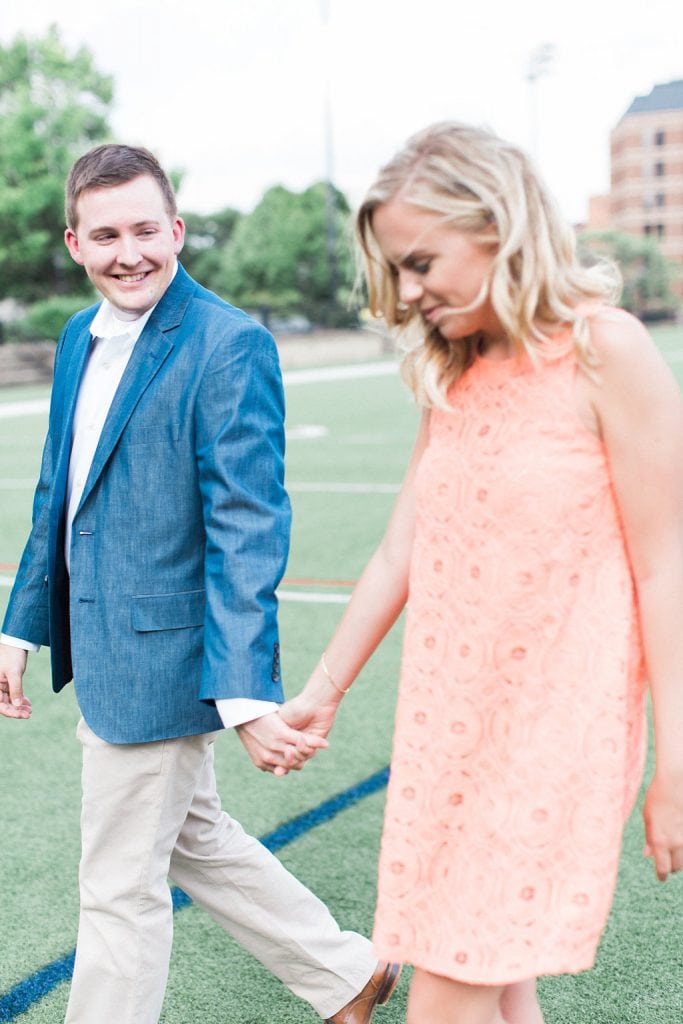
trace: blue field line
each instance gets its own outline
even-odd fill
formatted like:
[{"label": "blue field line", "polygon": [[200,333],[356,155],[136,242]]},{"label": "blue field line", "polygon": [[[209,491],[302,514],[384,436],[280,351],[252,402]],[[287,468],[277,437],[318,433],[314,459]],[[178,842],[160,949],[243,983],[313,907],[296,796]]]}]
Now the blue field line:
[{"label": "blue field line", "polygon": [[[313,829],[331,820],[342,811],[384,788],[388,782],[389,768],[385,767],[362,781],[285,823],[259,839],[272,852],[279,850]],[[35,972],[0,997],[0,1022],[11,1022],[51,992],[60,984],[70,979],[73,969],[75,950]],[[191,904],[190,896],[175,886],[172,890],[173,911],[178,911]]]}]

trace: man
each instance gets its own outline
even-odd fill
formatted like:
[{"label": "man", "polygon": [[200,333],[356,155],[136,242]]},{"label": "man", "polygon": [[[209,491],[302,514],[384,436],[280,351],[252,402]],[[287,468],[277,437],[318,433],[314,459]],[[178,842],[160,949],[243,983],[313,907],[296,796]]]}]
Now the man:
[{"label": "man", "polygon": [[325,907],[220,808],[213,767],[213,742],[222,725],[236,725],[254,762],[282,775],[325,741],[290,729],[275,712],[281,700],[275,590],[284,569],[288,545],[289,507],[283,485],[283,398],[275,345],[264,328],[192,281],[176,262],[185,236],[170,183],[154,157],[145,150],[106,144],[77,160],[68,178],[66,246],[103,297],[103,302],[70,318],[58,342],[48,434],[34,504],[33,526],[13,588],[0,642],[0,713],[22,721],[32,712],[21,683],[28,651],[49,643],[55,692],[73,677],[81,715],[77,733],[83,748],[81,915],[67,1024],[156,1024],[162,1005],[173,933],[168,875],[325,1019],[348,1024],[367,1024],[395,987],[399,967],[375,962],[367,939],[340,930]]}]

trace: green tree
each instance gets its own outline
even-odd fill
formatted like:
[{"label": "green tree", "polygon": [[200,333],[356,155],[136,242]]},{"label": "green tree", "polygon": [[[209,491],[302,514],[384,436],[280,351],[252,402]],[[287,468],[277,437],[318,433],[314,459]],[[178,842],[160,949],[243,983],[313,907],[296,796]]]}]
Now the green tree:
[{"label": "green tree", "polygon": [[231,238],[238,222],[242,215],[238,210],[227,208],[216,213],[206,215],[194,213],[183,214],[186,230],[185,241],[181,256],[184,267],[199,283],[228,299],[225,282],[225,259],[224,250]]},{"label": "green tree", "polygon": [[113,95],[113,79],[96,71],[91,53],[83,47],[73,55],[66,52],[55,25],[41,38],[18,37],[6,47],[0,46],[0,298],[8,296],[29,301],[83,289],[83,271],[72,265],[63,245],[64,218],[63,207],[64,180],[74,160],[91,146],[109,138],[108,115]]},{"label": "green tree", "polygon": [[606,256],[619,266],[623,279],[623,288],[621,303],[628,310],[641,317],[660,317],[672,313],[679,303],[672,291],[672,284],[675,273],[674,267],[666,258],[656,240],[650,236],[633,235],[613,230],[583,232],[579,237],[579,252],[588,260],[596,256]]},{"label": "green tree", "polygon": [[355,321],[355,316],[347,307],[353,277],[352,260],[348,237],[349,206],[343,194],[320,181],[299,194],[292,192],[282,186],[275,186],[267,190],[253,212],[239,220],[224,253],[225,291],[231,302],[266,313],[287,314],[300,313],[317,325],[332,326]]}]

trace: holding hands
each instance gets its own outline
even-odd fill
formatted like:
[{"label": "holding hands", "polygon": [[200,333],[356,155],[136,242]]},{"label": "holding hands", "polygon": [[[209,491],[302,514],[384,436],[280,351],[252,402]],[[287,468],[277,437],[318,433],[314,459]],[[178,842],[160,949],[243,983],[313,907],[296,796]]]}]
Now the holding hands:
[{"label": "holding hands", "polygon": [[292,770],[300,770],[304,763],[314,755],[318,749],[327,747],[327,741],[318,735],[291,728],[278,712],[274,712],[236,726],[236,730],[252,761],[260,770],[271,772],[280,778]]},{"label": "holding hands", "polygon": [[292,770],[298,770],[321,749],[327,748],[328,743],[326,738],[333,724],[335,715],[345,691],[335,685],[322,661],[316,668],[299,695],[283,704],[279,711],[237,726],[237,731],[253,763],[260,769],[282,777]]}]

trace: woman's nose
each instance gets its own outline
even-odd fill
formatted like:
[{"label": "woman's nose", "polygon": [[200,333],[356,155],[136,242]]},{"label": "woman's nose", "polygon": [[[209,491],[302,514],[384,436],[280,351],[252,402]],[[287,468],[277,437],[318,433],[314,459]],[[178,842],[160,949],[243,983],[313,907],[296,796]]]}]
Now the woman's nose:
[{"label": "woman's nose", "polygon": [[424,290],[422,283],[415,275],[402,271],[399,275],[399,297],[400,301],[408,305],[416,302],[422,297]]}]

